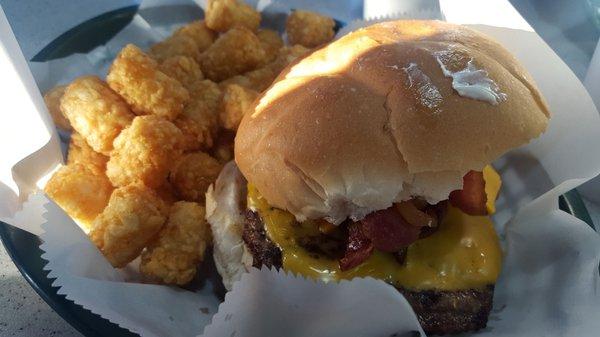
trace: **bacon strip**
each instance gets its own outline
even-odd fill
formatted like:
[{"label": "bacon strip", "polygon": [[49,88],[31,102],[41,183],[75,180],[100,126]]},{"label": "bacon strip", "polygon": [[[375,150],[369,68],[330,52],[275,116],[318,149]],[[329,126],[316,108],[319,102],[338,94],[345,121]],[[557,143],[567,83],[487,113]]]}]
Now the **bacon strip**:
[{"label": "bacon strip", "polygon": [[348,227],[349,234],[348,237],[348,242],[344,257],[339,261],[340,269],[343,271],[351,269],[363,263],[372,253],[374,248],[372,243],[362,232],[360,223],[351,223]]},{"label": "bacon strip", "polygon": [[413,200],[408,200],[395,204],[396,208],[404,220],[405,220],[410,224],[414,226],[421,227],[437,227],[437,216],[428,213],[426,208],[422,210],[418,208],[412,201]]},{"label": "bacon strip", "polygon": [[348,241],[344,257],[339,262],[341,271],[352,269],[367,260],[375,248],[385,252],[394,253],[401,264],[406,254],[406,248],[421,237],[431,235],[437,228],[438,218],[446,207],[444,202],[437,205],[429,206],[423,211],[416,208],[409,211],[414,213],[419,212],[418,216],[410,216],[416,224],[410,223],[402,217],[402,207],[393,206],[387,209],[374,212],[368,215],[362,221],[351,223],[348,227]]},{"label": "bacon strip", "polygon": [[464,212],[470,215],[486,215],[488,214],[486,206],[487,197],[485,191],[485,181],[483,177],[483,173],[478,171],[469,171],[463,178],[463,189],[454,191],[450,193],[449,198],[450,203]]},{"label": "bacon strip", "polygon": [[396,208],[392,207],[387,209],[374,212],[366,216],[361,222],[364,235],[372,241],[374,247],[385,252],[396,252],[406,247],[418,239],[421,231],[421,227],[412,225],[404,220]]}]

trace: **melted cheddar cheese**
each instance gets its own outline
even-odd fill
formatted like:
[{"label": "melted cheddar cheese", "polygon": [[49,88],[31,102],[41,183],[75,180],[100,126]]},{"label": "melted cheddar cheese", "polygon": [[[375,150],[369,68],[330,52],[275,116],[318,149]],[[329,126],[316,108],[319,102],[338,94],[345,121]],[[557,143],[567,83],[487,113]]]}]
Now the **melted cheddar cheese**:
[{"label": "melted cheddar cheese", "polygon": [[485,183],[485,192],[487,197],[486,206],[488,214],[494,214],[496,209],[495,208],[495,202],[498,196],[499,191],[501,186],[501,179],[499,174],[495,170],[492,166],[488,165],[483,168],[483,176]]},{"label": "melted cheddar cheese", "polygon": [[[283,268],[288,271],[324,281],[334,281],[368,276],[383,280],[393,285],[419,290],[431,289],[450,290],[476,288],[495,283],[501,268],[501,251],[497,235],[488,216],[470,216],[451,206],[443,220],[438,231],[428,237],[417,241],[408,247],[405,264],[399,264],[393,255],[376,250],[365,262],[348,271],[341,271],[337,259],[309,252],[298,242],[303,238],[321,235],[318,223],[310,220],[299,224],[290,213],[270,206],[253,185],[248,184],[248,208],[258,212],[264,222],[267,235],[282,250]],[[499,175],[489,166],[484,171],[488,201],[488,209],[492,210],[500,185]]]}]

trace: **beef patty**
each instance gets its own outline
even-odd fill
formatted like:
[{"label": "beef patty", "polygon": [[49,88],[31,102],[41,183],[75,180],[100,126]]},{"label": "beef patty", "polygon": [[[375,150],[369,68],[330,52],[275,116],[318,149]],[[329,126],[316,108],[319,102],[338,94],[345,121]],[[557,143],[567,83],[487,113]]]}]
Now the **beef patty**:
[{"label": "beef patty", "polygon": [[[396,287],[406,298],[416,313],[420,323],[427,335],[436,334],[450,334],[483,329],[486,325],[492,305],[494,286],[490,285],[482,289],[470,289],[449,291],[441,290],[429,290],[415,291],[400,287]],[[257,213],[247,210],[245,214],[245,222],[243,232],[243,238],[245,243],[253,256],[253,265],[259,268],[264,265],[270,267],[274,267],[278,269],[282,267],[282,253],[280,248],[270,240],[266,233],[262,219]]]}]

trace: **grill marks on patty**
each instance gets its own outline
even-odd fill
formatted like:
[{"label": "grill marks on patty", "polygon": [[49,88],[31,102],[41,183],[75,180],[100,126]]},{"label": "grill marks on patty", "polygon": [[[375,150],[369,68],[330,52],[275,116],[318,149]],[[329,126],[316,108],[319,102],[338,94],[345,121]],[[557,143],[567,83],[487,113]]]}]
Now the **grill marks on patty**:
[{"label": "grill marks on patty", "polygon": [[[427,334],[450,334],[477,330],[485,328],[492,305],[494,286],[488,286],[482,289],[470,289],[451,291],[428,290],[416,291],[400,287],[396,287],[406,298],[417,315],[420,323]],[[262,218],[256,213],[246,209],[245,214],[245,222],[242,235],[245,243],[253,256],[253,266],[259,268],[264,265],[268,267],[278,269],[282,267],[282,251],[267,235]],[[306,249],[316,254],[320,252],[311,250],[311,246],[316,247],[321,247],[321,245],[314,246],[314,242],[310,241],[302,245]],[[325,256],[330,255],[325,252]]]}]

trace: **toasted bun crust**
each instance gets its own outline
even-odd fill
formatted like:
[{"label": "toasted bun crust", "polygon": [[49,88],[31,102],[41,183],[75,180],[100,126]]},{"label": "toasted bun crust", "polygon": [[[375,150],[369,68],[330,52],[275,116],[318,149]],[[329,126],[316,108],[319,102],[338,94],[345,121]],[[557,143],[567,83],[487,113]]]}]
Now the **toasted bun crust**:
[{"label": "toasted bun crust", "polygon": [[[468,28],[437,21],[397,21],[378,24],[353,32],[326,46],[284,70],[273,85],[258,100],[254,112],[245,116],[238,130],[235,145],[235,159],[243,175],[258,188],[271,205],[290,211],[300,220],[324,217],[337,224],[348,217],[359,219],[373,211],[388,207],[394,202],[421,195],[431,202],[446,199],[450,191],[461,187],[463,175],[470,170],[479,170],[510,149],[523,144],[538,136],[546,129],[549,116],[547,105],[527,72],[511,54],[495,41]],[[449,73],[456,73],[468,69],[490,81],[502,98],[495,102],[458,92]]]}]

